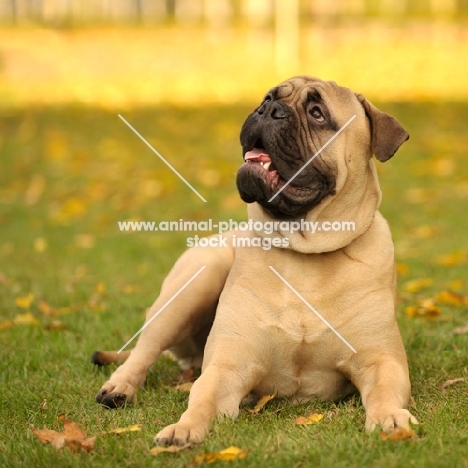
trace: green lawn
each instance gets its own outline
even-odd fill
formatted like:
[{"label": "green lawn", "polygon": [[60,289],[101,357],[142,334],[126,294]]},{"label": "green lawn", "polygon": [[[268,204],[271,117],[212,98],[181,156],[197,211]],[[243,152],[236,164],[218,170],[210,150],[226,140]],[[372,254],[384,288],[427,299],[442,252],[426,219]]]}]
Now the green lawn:
[{"label": "green lawn", "polygon": [[[115,113],[96,108],[67,106],[5,110],[0,113],[0,376],[1,388],[0,465],[7,467],[96,467],[189,466],[196,455],[206,451],[218,451],[232,445],[249,450],[249,455],[234,466],[283,467],[321,466],[326,467],[468,467],[468,334],[453,335],[453,328],[468,324],[468,306],[452,306],[436,302],[436,318],[407,316],[405,309],[448,289],[468,296],[468,213],[467,103],[400,103],[380,106],[397,117],[412,136],[391,161],[379,165],[383,195],[382,211],[392,226],[399,266],[401,299],[398,314],[409,358],[414,401],[411,409],[421,423],[416,441],[384,442],[377,434],[363,433],[364,411],[358,397],[334,404],[317,402],[295,407],[280,401],[272,401],[256,416],[243,409],[237,421],[218,421],[204,444],[177,454],[149,455],[152,437],[161,427],[177,419],[186,406],[188,394],[168,388],[179,371],[171,361],[160,361],[151,372],[135,406],[115,411],[106,410],[94,403],[95,394],[112,369],[94,369],[89,359],[95,349],[118,349],[142,326],[145,308],[155,299],[165,274],[185,247],[186,233],[119,233],[118,220],[166,220],[245,219],[245,208],[235,191],[235,175],[242,158],[237,135],[250,107],[232,106],[179,108],[168,106],[132,109],[122,113],[209,201],[203,204],[125,125]],[[142,431],[99,436],[93,452],[74,454],[38,442],[28,425],[61,430],[57,415],[62,414],[86,427],[89,435],[141,423]],[[312,426],[295,426],[294,419],[312,412],[324,414],[322,421]],[[433,281],[424,289],[408,287],[409,280],[429,278]],[[465,381],[442,390],[438,387],[447,380],[464,377]]]}]

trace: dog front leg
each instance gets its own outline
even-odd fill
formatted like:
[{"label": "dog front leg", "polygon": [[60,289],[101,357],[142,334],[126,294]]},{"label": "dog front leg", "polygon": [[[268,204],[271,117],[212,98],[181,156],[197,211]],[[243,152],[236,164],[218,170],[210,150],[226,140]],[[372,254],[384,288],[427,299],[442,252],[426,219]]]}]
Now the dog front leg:
[{"label": "dog front leg", "polygon": [[[212,324],[218,300],[234,259],[234,251],[231,247],[199,248],[188,249],[176,263],[163,284],[160,295],[147,314],[146,325],[129,357],[111,376],[96,395],[96,401],[110,408],[121,406],[127,401],[134,401],[136,391],[144,382],[148,368],[157,360],[163,351],[201,333],[207,327],[207,335]],[[202,266],[206,267],[184,290],[180,290]],[[159,315],[152,321],[152,317],[160,311]]]},{"label": "dog front leg", "polygon": [[236,419],[239,413],[239,406],[243,399],[252,389],[254,377],[253,373],[248,374],[246,369],[227,366],[221,363],[209,365],[195,382],[191,390],[187,409],[182,415],[179,421],[166,427],[157,434],[153,443],[166,445],[173,444],[181,446],[190,443],[201,443],[208,432],[214,418],[218,416],[224,416]]},{"label": "dog front leg", "polygon": [[418,424],[417,420],[407,409],[410,397],[410,383],[406,361],[403,365],[393,357],[380,354],[378,358],[371,364],[361,368],[353,378],[353,382],[360,391],[363,404],[366,410],[366,430],[371,431],[378,426],[387,431],[392,431],[398,428],[409,428],[409,423]]}]

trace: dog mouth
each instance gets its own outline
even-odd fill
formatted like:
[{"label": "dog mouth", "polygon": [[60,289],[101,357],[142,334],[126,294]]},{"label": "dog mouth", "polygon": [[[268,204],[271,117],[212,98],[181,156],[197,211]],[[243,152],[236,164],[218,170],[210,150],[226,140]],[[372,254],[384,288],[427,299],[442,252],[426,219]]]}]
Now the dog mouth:
[{"label": "dog mouth", "polygon": [[253,145],[251,149],[246,151],[243,158],[248,169],[252,170],[261,176],[266,177],[268,181],[274,185],[276,185],[280,182],[281,178],[276,167],[273,162],[269,152],[266,150],[261,138],[258,138]]},{"label": "dog mouth", "polygon": [[276,168],[272,162],[271,158],[267,152],[263,148],[255,147],[251,150],[246,152],[244,156],[245,163],[250,164],[259,164],[265,171],[270,173],[270,176],[276,176],[277,172]]}]

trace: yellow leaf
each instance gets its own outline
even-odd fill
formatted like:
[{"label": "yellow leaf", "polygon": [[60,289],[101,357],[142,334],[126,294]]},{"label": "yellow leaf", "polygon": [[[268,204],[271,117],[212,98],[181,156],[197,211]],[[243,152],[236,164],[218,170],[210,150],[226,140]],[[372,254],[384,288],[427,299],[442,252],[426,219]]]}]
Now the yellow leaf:
[{"label": "yellow leaf", "polygon": [[250,413],[255,414],[259,413],[263,408],[266,404],[268,402],[272,400],[277,397],[277,392],[274,393],[269,395],[263,395],[257,402],[254,408],[249,410]]},{"label": "yellow leaf", "polygon": [[417,308],[414,306],[409,306],[405,307],[405,314],[410,317],[414,317],[417,313]]},{"label": "yellow leaf", "polygon": [[431,299],[424,299],[426,300],[419,301],[417,306],[406,306],[405,311],[406,315],[410,317],[418,316],[427,318],[433,320],[441,316],[441,309],[435,305]]},{"label": "yellow leaf", "polygon": [[42,237],[40,237],[35,239],[33,244],[34,248],[35,251],[39,253],[43,253],[47,248],[48,245],[46,240]]},{"label": "yellow leaf", "polygon": [[189,443],[182,446],[170,445],[172,446],[165,447],[161,447],[157,446],[150,449],[150,454],[153,455],[158,455],[162,453],[177,453],[181,451],[191,447],[191,443]]},{"label": "yellow leaf", "polygon": [[74,237],[74,243],[77,247],[85,249],[89,249],[95,246],[95,238],[93,235],[87,234],[76,234]]},{"label": "yellow leaf", "polygon": [[95,292],[98,294],[104,294],[106,289],[104,284],[101,280],[101,282],[98,282],[95,287]]},{"label": "yellow leaf", "polygon": [[389,441],[407,440],[408,439],[414,440],[417,439],[417,434],[412,428],[408,426],[409,427],[401,427],[394,430],[388,434],[385,431],[381,431],[380,436],[382,440]]},{"label": "yellow leaf", "polygon": [[402,263],[398,262],[396,265],[397,270],[397,274],[400,276],[407,276],[409,273],[409,267],[406,263]]},{"label": "yellow leaf", "polygon": [[321,420],[323,419],[323,414],[312,413],[307,417],[302,417],[304,416],[299,417],[295,420],[295,424],[302,425],[310,425],[315,424]]},{"label": "yellow leaf", "polygon": [[455,279],[446,284],[448,285],[447,286],[450,290],[455,291],[461,290],[464,286],[464,280],[460,279]]},{"label": "yellow leaf", "polygon": [[246,458],[249,452],[234,446],[231,446],[219,452],[209,453],[204,453],[197,456],[194,458],[195,463],[200,463],[204,462],[210,464],[211,464],[217,461],[231,461]]},{"label": "yellow leaf", "polygon": [[140,431],[142,426],[141,424],[136,424],[131,426],[123,428],[117,428],[109,431],[105,431],[101,433],[101,435],[110,434],[121,434],[127,432],[131,432]]},{"label": "yellow leaf", "polygon": [[403,291],[408,292],[412,292],[412,293],[420,291],[422,289],[429,287],[433,284],[434,280],[431,278],[419,278],[407,282],[403,284]]},{"label": "yellow leaf", "polygon": [[15,303],[17,307],[22,308],[29,308],[34,299],[34,295],[31,291],[27,296],[18,297],[15,299]]},{"label": "yellow leaf", "polygon": [[420,239],[427,239],[433,237],[437,234],[437,230],[434,227],[426,225],[422,225],[412,229],[411,234],[414,237]]},{"label": "yellow leaf", "polygon": [[438,293],[435,299],[436,302],[449,305],[458,306],[464,306],[464,305],[468,306],[468,297],[461,295],[449,290],[445,291],[442,291]]},{"label": "yellow leaf", "polygon": [[14,325],[14,321],[12,320],[8,320],[6,321],[0,322],[0,330],[4,330],[10,328]]},{"label": "yellow leaf", "polygon": [[22,314],[17,314],[19,315],[15,316],[13,320],[15,324],[26,325],[39,323],[39,321],[29,312]]},{"label": "yellow leaf", "polygon": [[453,266],[463,264],[467,262],[468,258],[467,254],[464,250],[459,250],[449,254],[443,255],[436,258],[436,263],[443,266]]}]

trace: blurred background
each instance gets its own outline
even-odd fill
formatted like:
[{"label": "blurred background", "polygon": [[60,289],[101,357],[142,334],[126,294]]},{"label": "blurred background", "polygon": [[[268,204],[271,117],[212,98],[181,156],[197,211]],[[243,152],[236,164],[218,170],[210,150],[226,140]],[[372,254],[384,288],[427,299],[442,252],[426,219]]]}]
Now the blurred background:
[{"label": "blurred background", "polygon": [[0,80],[2,104],[75,102],[116,106],[168,102],[187,103],[256,101],[271,84],[297,73],[317,75],[363,91],[370,97],[381,100],[432,100],[468,98],[468,67],[466,67],[468,0],[96,0],[0,0],[0,22],[3,26],[0,38]]},{"label": "blurred background", "polygon": [[[427,296],[443,289],[466,292],[468,167],[467,150],[468,88],[468,0],[0,0],[0,313],[7,323],[25,311],[34,324],[49,320],[55,307],[62,311],[97,310],[121,309],[143,310],[153,299],[161,279],[185,247],[187,233],[120,233],[117,220],[167,220],[245,219],[245,207],[235,190],[235,176],[242,159],[237,134],[245,118],[269,88],[294,74],[311,74],[354,89],[400,120],[412,137],[389,163],[378,165],[384,197],[381,209],[392,225],[401,280],[425,279],[416,289],[428,287]],[[120,113],[208,200],[204,204],[118,117]],[[407,306],[429,297],[407,297]],[[103,322],[93,324],[98,331]]]}]

